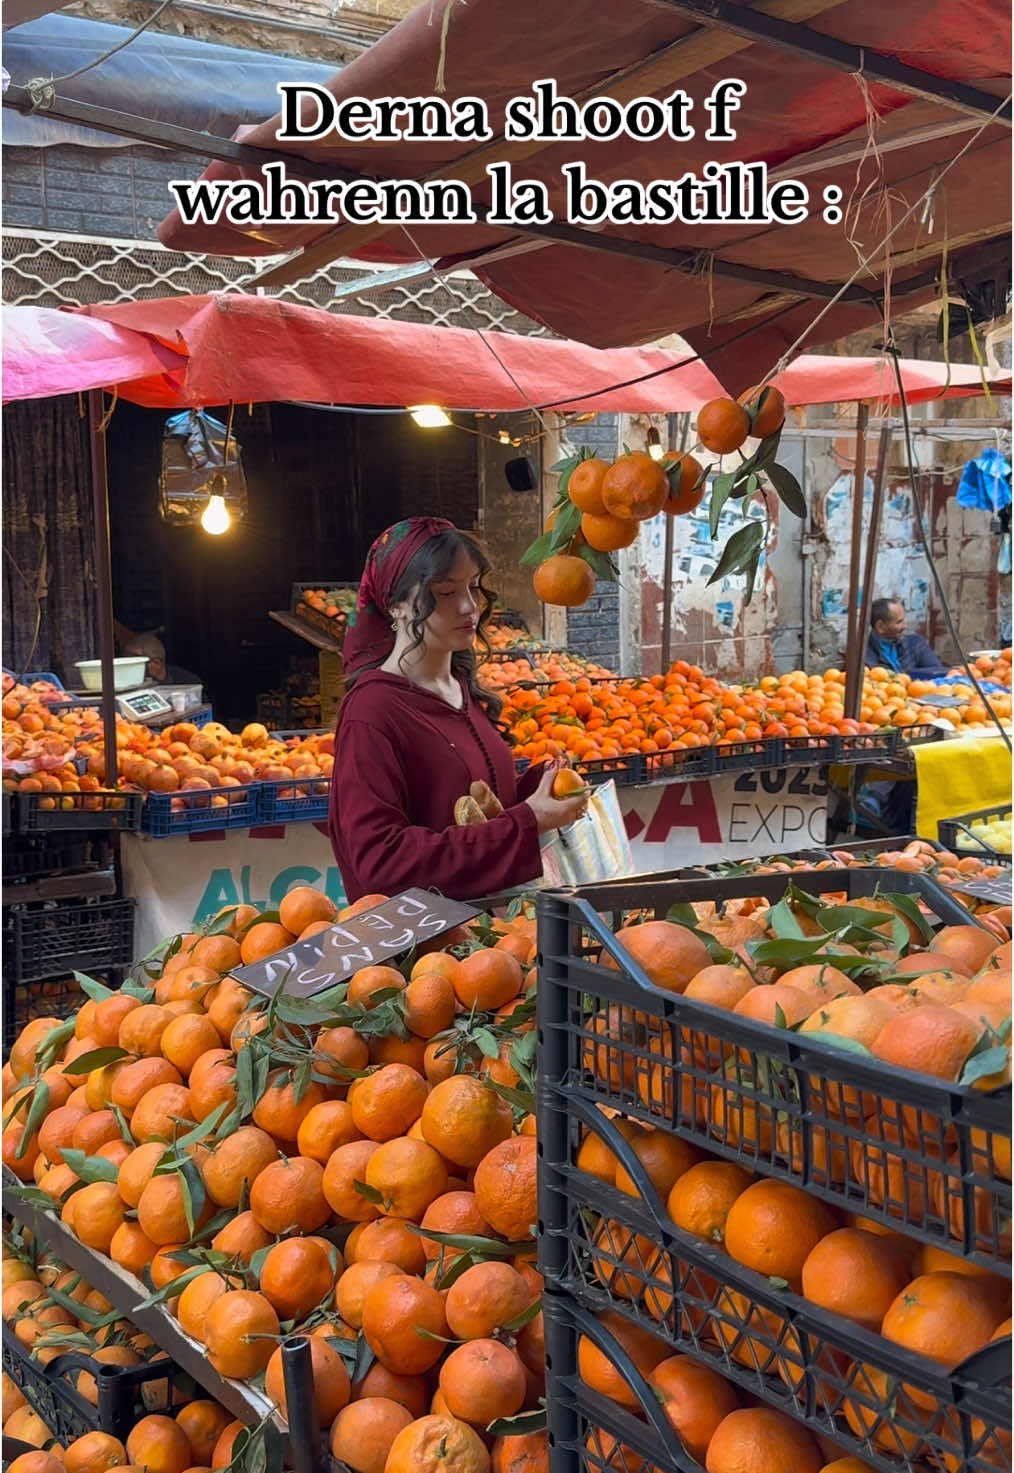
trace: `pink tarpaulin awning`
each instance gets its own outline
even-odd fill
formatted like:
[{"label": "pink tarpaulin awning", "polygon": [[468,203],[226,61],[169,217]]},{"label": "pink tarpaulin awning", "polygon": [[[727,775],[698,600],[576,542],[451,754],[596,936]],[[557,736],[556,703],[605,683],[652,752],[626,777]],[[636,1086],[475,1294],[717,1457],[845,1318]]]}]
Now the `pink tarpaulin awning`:
[{"label": "pink tarpaulin awning", "polygon": [[[529,408],[654,413],[693,411],[726,391],[704,363],[661,348],[597,350],[574,342],[332,314],[267,298],[231,293],[97,305],[70,312],[4,306],[4,399],[14,399],[118,385],[121,396],[141,405],[165,409],[234,402],[298,401],[393,407],[435,402],[448,409],[508,412]],[[888,359],[802,355],[775,380],[791,406],[858,400],[895,402],[894,374]],[[984,381],[977,367],[902,359],[902,379],[909,402],[981,394]],[[1010,392],[1010,374],[986,382],[998,392]]]},{"label": "pink tarpaulin awning", "polygon": [[[337,99],[431,96],[445,79],[447,101],[479,96],[488,108],[493,141],[355,141],[336,135],[278,143],[278,117],[243,132],[243,142],[283,155],[299,154],[325,173],[351,170],[373,180],[444,178],[467,182],[481,207],[490,204],[489,163],[509,162],[514,174],[546,185],[554,226],[567,222],[565,166],[579,159],[599,182],[702,179],[707,163],[765,163],[773,180],[800,179],[811,193],[808,218],[788,226],[757,215],[750,224],[689,221],[651,225],[614,213],[599,223],[568,222],[584,231],[581,241],[530,236],[514,227],[485,224],[351,225],[342,216],[319,223],[235,224],[223,218],[188,226],[173,212],[159,230],[171,249],[251,256],[301,250],[302,255],[258,279],[269,288],[306,277],[341,255],[392,263],[425,259],[469,265],[499,297],[564,336],[606,347],[649,342],[676,331],[708,357],[715,374],[737,391],[767,375],[844,284],[855,278],[847,297],[826,312],[807,345],[815,347],[879,323],[885,287],[895,315],[934,298],[944,251],[955,276],[973,275],[1009,249],[1010,132],[988,118],[1009,93],[1010,10],[995,0],[802,0],[776,12],[791,17],[782,33],[751,41],[736,26],[764,23],[771,6],[690,6],[633,0],[575,0],[555,7],[540,0],[447,0],[435,9],[422,5],[326,84]],[[665,97],[682,88],[692,100],[692,139],[638,141],[625,134],[597,142],[504,142],[506,104],[549,77],[563,96]],[[709,142],[704,101],[728,77],[746,84],[732,142]],[[898,63],[922,74],[922,94],[888,81]],[[825,224],[822,205],[829,186],[838,189],[845,220]],[[238,166],[216,162],[204,174],[208,180],[237,180]],[[971,105],[953,97],[964,86],[976,94]],[[243,179],[258,179],[259,169],[243,166]],[[604,240],[629,254],[605,253]]]},{"label": "pink tarpaulin awning", "polygon": [[[791,406],[810,405],[860,400],[898,404],[898,394],[893,366],[887,357],[839,357],[831,355],[801,355],[772,381]],[[982,372],[977,366],[910,359],[900,359],[900,368],[906,400],[911,403],[982,395],[985,383],[992,392],[1010,394],[1011,376],[1008,370],[997,377]]]},{"label": "pink tarpaulin awning", "polygon": [[670,412],[692,410],[724,390],[707,366],[695,359],[681,368],[679,354],[650,348],[601,351],[573,342],[335,314],[274,299],[233,294],[177,297],[83,308],[89,318],[150,335],[186,358],[177,373],[123,386],[123,397],[154,407],[289,400],[356,405],[401,406],[435,402],[447,408],[508,412],[546,405],[564,409]]},{"label": "pink tarpaulin awning", "polygon": [[3,306],[2,363],[2,393],[4,401],[46,397],[125,384],[141,378],[153,383],[185,366],[184,359],[169,347],[112,322],[53,309],[27,306]]}]

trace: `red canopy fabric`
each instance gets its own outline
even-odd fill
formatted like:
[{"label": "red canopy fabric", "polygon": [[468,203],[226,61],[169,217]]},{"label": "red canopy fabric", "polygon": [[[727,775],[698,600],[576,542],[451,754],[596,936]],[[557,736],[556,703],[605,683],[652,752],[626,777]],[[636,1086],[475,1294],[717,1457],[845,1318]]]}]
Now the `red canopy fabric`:
[{"label": "red canopy fabric", "polygon": [[45,397],[109,387],[141,379],[156,383],[167,374],[185,368],[185,360],[170,348],[116,324],[39,306],[3,306],[2,383],[3,401]]},{"label": "red canopy fabric", "polygon": [[177,373],[124,385],[122,395],[138,404],[165,407],[286,400],[399,407],[434,402],[446,408],[507,412],[548,405],[561,409],[669,412],[692,410],[725,391],[709,369],[697,359],[679,368],[680,355],[649,348],[602,351],[571,342],[335,314],[266,297],[230,293],[89,306],[80,310],[91,318],[149,335],[185,358]]},{"label": "red canopy fabric", "polygon": [[[831,355],[802,355],[772,380],[791,406],[811,405],[861,400],[894,404],[899,403],[893,365],[887,357],[839,357]],[[983,372],[976,366],[901,358],[900,365],[906,400],[909,404],[941,399],[953,399],[983,394],[985,383],[992,392],[1011,394],[1011,374],[1005,371],[998,378]]]},{"label": "red canopy fabric", "polygon": [[[333,314],[264,297],[230,293],[96,305],[69,312],[27,307],[4,307],[4,399],[27,398],[117,385],[123,398],[148,407],[167,409],[234,402],[298,401],[399,407],[435,402],[448,409],[508,412],[529,408],[650,413],[696,411],[704,402],[727,392],[705,363],[659,348],[599,350],[571,342]],[[775,380],[791,406],[852,400],[895,401],[893,370],[886,359],[803,355]],[[981,394],[982,378],[976,367],[901,359],[903,381],[909,402]],[[1010,391],[1009,374],[988,383],[999,392]]]},{"label": "red canopy fabric", "polygon": [[[780,286],[736,279],[721,272],[726,263],[837,286],[852,276],[863,254],[874,255],[859,284],[875,293],[889,268],[895,313],[934,295],[933,273],[945,247],[952,260],[976,242],[1008,239],[1010,134],[995,124],[976,137],[977,119],[768,45],[746,44],[726,32],[696,27],[663,4],[584,0],[553,6],[538,0],[446,0],[446,6],[421,6],[327,84],[337,98],[433,95],[442,59],[448,98],[479,95],[487,104],[493,129],[501,133],[508,99],[528,93],[533,79],[554,77],[561,94],[593,93],[623,69],[650,67],[648,83],[625,91],[665,97],[678,85],[693,98],[694,139],[529,145],[514,154],[514,174],[546,182],[555,219],[564,221],[562,165],[581,157],[596,180],[676,178],[709,162],[762,161],[791,178],[801,172],[817,205],[800,225],[596,225],[598,233],[696,253],[694,269],[610,256],[574,245],[544,244],[474,268],[501,298],[566,337],[606,347],[653,341],[675,330],[689,340],[730,387],[740,389],[766,376],[824,305]],[[877,0],[798,0],[790,14],[816,31],[1002,98],[1009,91],[1010,13],[994,0],[928,0],[890,5]],[[335,137],[277,144],[277,117],[243,134],[245,142],[379,178],[418,178],[435,171],[476,181],[475,199],[489,202],[484,163],[498,156],[498,144],[353,142]],[[391,264],[426,257],[473,261],[479,253],[522,239],[508,227],[430,225],[339,230],[323,259],[352,253]],[[299,249],[335,230],[318,224],[242,227],[226,224],[184,226],[175,212],[161,225],[160,238],[173,249],[256,256]],[[732,143],[707,142],[704,98],[727,76],[747,84]],[[877,304],[871,300],[841,303],[825,315],[809,347],[877,323]],[[967,144],[969,152],[948,172],[929,213],[919,208],[882,251],[885,232],[931,186]],[[822,190],[838,185],[848,210],[848,227],[823,223]],[[205,178],[238,178],[234,167],[215,163]]]}]

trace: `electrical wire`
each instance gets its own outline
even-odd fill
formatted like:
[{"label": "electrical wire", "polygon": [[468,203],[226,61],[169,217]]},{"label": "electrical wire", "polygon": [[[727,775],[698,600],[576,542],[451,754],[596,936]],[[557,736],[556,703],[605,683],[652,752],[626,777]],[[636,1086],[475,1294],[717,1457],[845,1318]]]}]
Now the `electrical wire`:
[{"label": "electrical wire", "polygon": [[1012,742],[999,717],[993,709],[974,672],[958,636],[944,588],[929,543],[914,470],[914,452],[906,397],[900,369],[900,352],[892,340],[884,345],[884,350],[890,357],[893,363],[901,409],[906,448],[907,467],[915,524],[922,551],[930,570],[949,632],[960,658],[960,663],[980,699],[990,715],[1009,751],[1012,751]]},{"label": "electrical wire", "polygon": [[100,65],[135,40],[157,20],[172,4],[174,0],[162,0],[158,7],[126,37],[93,60],[70,72],[57,77],[45,78],[33,78],[25,84],[25,90],[29,92],[36,107],[44,105],[51,98],[53,91],[57,85],[74,79]]},{"label": "electrical wire", "polygon": [[35,625],[31,643],[20,678],[30,671],[41,633],[42,597],[39,591],[39,583],[46,556],[46,549],[43,545],[42,560],[34,585],[22,569],[6,544],[3,550],[26,587],[35,604]]}]

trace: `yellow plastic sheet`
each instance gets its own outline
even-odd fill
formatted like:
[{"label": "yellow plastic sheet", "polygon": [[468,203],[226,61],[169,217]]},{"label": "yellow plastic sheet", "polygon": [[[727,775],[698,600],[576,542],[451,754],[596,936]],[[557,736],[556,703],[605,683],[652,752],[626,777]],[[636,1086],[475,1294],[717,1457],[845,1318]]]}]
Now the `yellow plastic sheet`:
[{"label": "yellow plastic sheet", "polygon": [[920,837],[937,840],[939,820],[1012,802],[1012,779],[1011,756],[1004,742],[997,736],[944,741],[914,746],[911,750],[916,764],[917,780],[916,832]]}]

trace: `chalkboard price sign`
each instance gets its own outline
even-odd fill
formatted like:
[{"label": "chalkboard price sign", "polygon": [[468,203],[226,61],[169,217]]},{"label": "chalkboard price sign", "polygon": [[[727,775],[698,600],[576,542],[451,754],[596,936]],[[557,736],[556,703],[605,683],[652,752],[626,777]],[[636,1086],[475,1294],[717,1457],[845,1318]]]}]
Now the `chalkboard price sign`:
[{"label": "chalkboard price sign", "polygon": [[307,997],[346,980],[362,967],[382,963],[477,916],[476,908],[420,889],[411,889],[289,948],[232,972],[233,976],[258,993],[271,998],[281,988],[287,996]]}]

